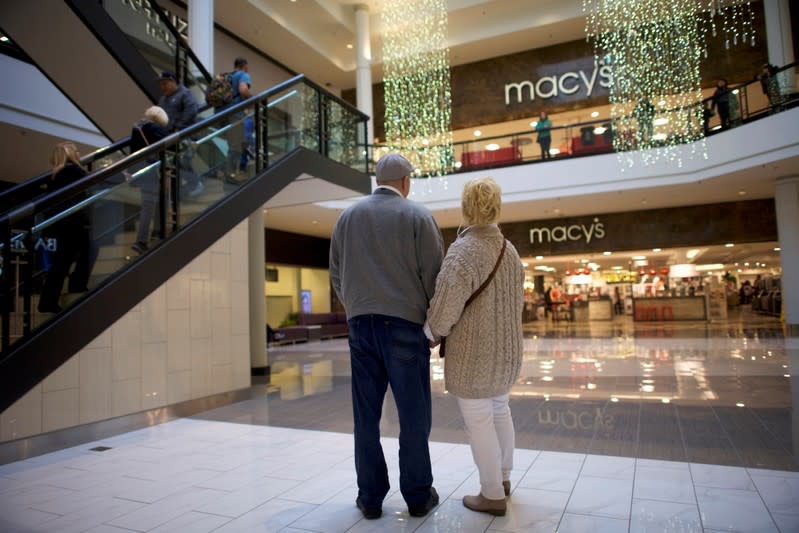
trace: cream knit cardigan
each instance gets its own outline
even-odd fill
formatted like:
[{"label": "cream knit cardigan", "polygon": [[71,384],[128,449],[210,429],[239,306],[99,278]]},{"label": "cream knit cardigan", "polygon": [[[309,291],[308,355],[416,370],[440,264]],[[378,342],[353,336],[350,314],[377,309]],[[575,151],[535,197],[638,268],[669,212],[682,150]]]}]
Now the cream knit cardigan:
[{"label": "cream knit cardigan", "polygon": [[499,267],[492,281],[478,297],[464,310],[464,303],[488,277],[497,261],[504,237],[495,223],[471,226],[456,239],[447,252],[436,281],[436,289],[428,310],[427,325],[436,338],[446,335],[445,380],[446,389],[455,396],[472,399],[494,397],[508,393],[519,374],[522,360],[522,321],[524,269],[516,250],[509,242]]}]

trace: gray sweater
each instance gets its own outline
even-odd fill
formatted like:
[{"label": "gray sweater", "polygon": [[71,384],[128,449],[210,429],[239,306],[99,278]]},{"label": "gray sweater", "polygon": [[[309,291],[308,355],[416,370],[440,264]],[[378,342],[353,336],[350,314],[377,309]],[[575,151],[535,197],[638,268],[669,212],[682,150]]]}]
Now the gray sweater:
[{"label": "gray sweater", "polygon": [[421,205],[406,199],[389,189],[377,189],[374,193],[344,211],[336,223],[332,232],[330,250],[330,276],[334,290],[345,307],[347,318],[368,314],[379,314],[401,318],[420,325],[424,323],[427,308],[435,287],[435,280],[441,265],[444,249],[441,233],[430,211]]},{"label": "gray sweater", "polygon": [[435,295],[431,302],[427,319],[428,326],[435,337],[446,336],[445,385],[449,393],[462,398],[488,398],[507,394],[520,373],[522,358],[522,320],[524,269],[516,249],[509,242],[494,278],[481,294],[464,310],[465,302],[488,277],[497,261],[504,237],[496,225],[472,225],[449,248],[436,282]]}]

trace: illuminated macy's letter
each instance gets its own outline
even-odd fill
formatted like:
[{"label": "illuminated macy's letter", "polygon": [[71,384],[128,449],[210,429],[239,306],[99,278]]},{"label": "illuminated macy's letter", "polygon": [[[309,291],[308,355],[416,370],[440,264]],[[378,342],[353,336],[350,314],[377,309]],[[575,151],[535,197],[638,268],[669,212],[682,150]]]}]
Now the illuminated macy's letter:
[{"label": "illuminated macy's letter", "polygon": [[603,239],[605,236],[605,230],[604,225],[598,218],[594,218],[593,222],[590,226],[573,224],[568,226],[564,225],[551,227],[534,228],[530,229],[530,244],[541,243],[572,241],[577,241],[584,238],[587,245],[594,239]]},{"label": "illuminated macy's letter", "polygon": [[506,106],[511,104],[511,95],[515,92],[517,103],[522,103],[526,92],[530,101],[538,97],[542,99],[548,99],[562,94],[567,95],[572,95],[584,88],[587,98],[592,95],[598,81],[600,87],[609,88],[612,84],[612,75],[611,68],[606,65],[600,66],[596,64],[589,78],[583,70],[576,72],[567,72],[560,75],[545,76],[534,82],[527,80],[515,83],[509,83],[505,85],[505,102]]}]

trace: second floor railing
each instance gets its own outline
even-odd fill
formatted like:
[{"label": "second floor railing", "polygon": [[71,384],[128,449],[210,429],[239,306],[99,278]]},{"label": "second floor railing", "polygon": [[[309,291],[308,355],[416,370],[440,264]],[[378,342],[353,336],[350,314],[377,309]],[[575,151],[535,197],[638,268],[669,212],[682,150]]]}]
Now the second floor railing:
[{"label": "second floor railing", "polygon": [[[647,147],[656,148],[662,146],[694,142],[704,136],[709,136],[799,105],[799,93],[787,89],[796,86],[795,80],[797,63],[793,63],[777,70],[764,84],[758,79],[729,87],[730,120],[725,128],[722,124],[718,108],[711,117],[702,113],[705,107],[712,107],[712,96],[703,99],[690,109],[670,109],[655,102],[655,112],[652,117],[651,132],[646,132],[653,140],[645,142]],[[453,173],[489,168],[544,161],[541,147],[537,142],[538,133],[532,129],[452,143]],[[637,119],[631,117],[627,120],[602,119],[554,126],[549,130],[551,138],[549,155],[555,160],[614,152],[614,136],[620,133],[613,130],[613,123],[625,123],[625,132],[620,132],[633,138],[625,145],[635,150],[642,132]],[[706,117],[706,122],[693,124],[693,131],[703,131],[703,135],[688,137],[683,134],[684,129],[671,122],[675,116],[683,116],[687,120],[700,121]],[[370,147],[370,160],[373,164],[391,148],[379,144]],[[426,178],[438,172],[420,168],[417,177]],[[440,148],[430,146],[431,151]]]}]

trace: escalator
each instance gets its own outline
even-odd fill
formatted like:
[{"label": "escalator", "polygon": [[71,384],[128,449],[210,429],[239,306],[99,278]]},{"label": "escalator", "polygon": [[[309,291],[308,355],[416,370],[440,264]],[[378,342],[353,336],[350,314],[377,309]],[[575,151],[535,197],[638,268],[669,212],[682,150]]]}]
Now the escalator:
[{"label": "escalator", "polygon": [[122,2],[115,0],[28,0],[23,2],[0,2],[0,28],[30,59],[98,128],[108,139],[119,139],[129,135],[131,124],[142,114],[143,110],[157,102],[160,96],[157,79],[159,70],[176,71],[179,80],[192,90],[199,100],[211,76],[193,54],[161,8],[154,2]]},{"label": "escalator", "polygon": [[[0,278],[0,339],[0,413],[11,405],[191,261],[257,209],[282,202],[280,192],[289,187],[292,197],[308,202],[345,198],[370,192],[365,145],[366,116],[300,75],[127,157],[105,164],[98,158],[95,169],[79,181],[24,202],[0,214],[0,249],[2,260]],[[86,293],[62,296],[60,313],[41,313],[36,309],[42,286],[59,246],[51,231],[63,219],[79,214],[90,221],[90,245],[95,256]],[[205,162],[200,155],[204,146],[214,145],[221,153],[236,152],[235,146],[242,138],[255,155],[235,181],[206,172],[204,193],[193,198],[186,194],[184,179],[187,169],[202,173]],[[156,212],[150,249],[139,255],[131,249],[146,197],[141,186],[147,179],[157,181]],[[254,138],[246,138],[244,125],[252,120]]]}]

